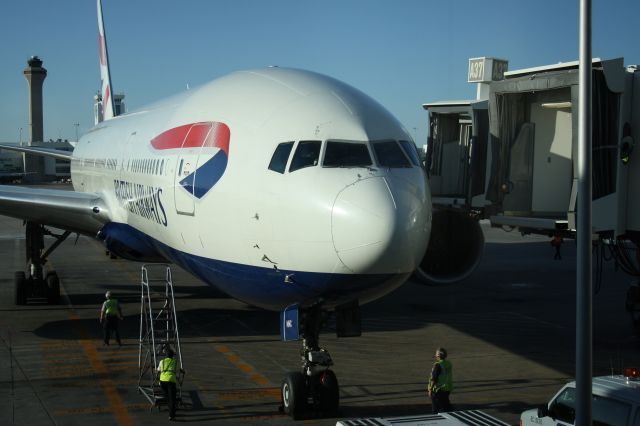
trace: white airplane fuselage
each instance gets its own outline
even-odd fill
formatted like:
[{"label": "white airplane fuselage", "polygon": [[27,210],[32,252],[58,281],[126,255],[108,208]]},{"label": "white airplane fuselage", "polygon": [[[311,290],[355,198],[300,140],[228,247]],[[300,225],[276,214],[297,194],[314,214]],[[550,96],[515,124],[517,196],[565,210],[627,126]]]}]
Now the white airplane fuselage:
[{"label": "white airplane fuselage", "polygon": [[[271,68],[234,73],[149,107],[101,123],[79,140],[74,152],[71,173],[75,191],[100,193],[113,220],[98,233],[109,249],[123,257],[143,261],[171,261],[234,298],[275,311],[295,303],[305,306],[320,302],[330,307],[357,299],[362,304],[386,294],[404,282],[421,261],[428,243],[431,223],[431,201],[423,169],[413,164],[409,167],[386,167],[372,144],[377,141],[411,141],[411,137],[388,111],[358,90],[326,76],[300,70]],[[328,141],[365,144],[373,162],[370,166],[328,167],[323,160]],[[318,159],[294,171],[292,165],[298,148],[306,141],[320,142]],[[282,170],[269,169],[277,146],[292,142]]]}]

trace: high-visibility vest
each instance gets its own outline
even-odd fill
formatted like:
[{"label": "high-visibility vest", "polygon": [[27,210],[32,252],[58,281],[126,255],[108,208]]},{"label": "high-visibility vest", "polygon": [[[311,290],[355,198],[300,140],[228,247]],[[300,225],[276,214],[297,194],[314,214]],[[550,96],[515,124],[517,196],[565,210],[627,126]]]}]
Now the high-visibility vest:
[{"label": "high-visibility vest", "polygon": [[438,360],[435,364],[440,366],[440,373],[437,379],[437,383],[433,383],[430,378],[429,388],[432,392],[436,393],[441,391],[450,392],[453,390],[453,385],[452,364],[448,360],[444,359],[445,360]]},{"label": "high-visibility vest", "polygon": [[177,361],[173,358],[164,358],[160,363],[160,381],[165,382],[176,382],[176,371]]},{"label": "high-visibility vest", "polygon": [[118,301],[115,299],[109,299],[104,302],[104,310],[106,315],[118,315]]}]

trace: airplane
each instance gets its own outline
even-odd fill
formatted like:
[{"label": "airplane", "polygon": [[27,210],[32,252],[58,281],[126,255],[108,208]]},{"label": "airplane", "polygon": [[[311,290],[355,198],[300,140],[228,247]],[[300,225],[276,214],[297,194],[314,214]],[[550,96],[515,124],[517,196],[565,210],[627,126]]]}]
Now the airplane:
[{"label": "airplane", "polygon": [[[329,413],[338,410],[339,390],[329,353],[319,345],[319,332],[328,314],[335,311],[337,331],[345,336],[360,335],[359,306],[381,297],[403,284],[415,271],[430,263],[425,254],[432,230],[432,208],[427,180],[411,135],[390,112],[366,94],[338,80],[311,71],[274,67],[234,72],[198,87],[127,114],[115,116],[101,1],[97,0],[103,120],[79,139],[73,153],[41,148],[4,145],[0,148],[71,161],[72,191],[16,186],[0,186],[0,214],[25,220],[27,271],[15,272],[16,304],[25,304],[30,296],[45,295],[52,304],[60,299],[59,278],[54,271],[45,272],[44,263],[53,250],[74,232],[101,240],[110,253],[135,262],[173,262],[211,286],[245,303],[281,313],[282,340],[303,340],[302,369],[285,376],[281,389],[284,411],[297,419],[304,414],[310,397]],[[45,250],[44,235],[54,236],[55,242]]]}]

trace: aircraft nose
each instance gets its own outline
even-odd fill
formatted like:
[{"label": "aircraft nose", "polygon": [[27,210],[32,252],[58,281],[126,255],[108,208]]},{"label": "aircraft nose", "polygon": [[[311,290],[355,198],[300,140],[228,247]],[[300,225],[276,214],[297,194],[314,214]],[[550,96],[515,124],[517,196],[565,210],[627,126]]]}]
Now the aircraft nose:
[{"label": "aircraft nose", "polygon": [[362,179],[344,188],[337,196],[332,211],[332,238],[337,255],[344,266],[354,273],[398,273],[411,272],[416,268],[425,252],[430,230],[430,207],[427,196],[415,186],[403,180],[388,177]]}]

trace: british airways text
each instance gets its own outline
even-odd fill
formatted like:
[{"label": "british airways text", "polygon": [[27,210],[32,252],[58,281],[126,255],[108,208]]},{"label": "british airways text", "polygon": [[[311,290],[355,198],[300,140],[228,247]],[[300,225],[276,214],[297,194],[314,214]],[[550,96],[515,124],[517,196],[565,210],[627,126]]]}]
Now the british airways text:
[{"label": "british airways text", "polygon": [[141,184],[120,180],[114,180],[114,187],[116,196],[120,204],[130,212],[167,227],[167,217],[161,200],[162,188],[149,186]]}]

